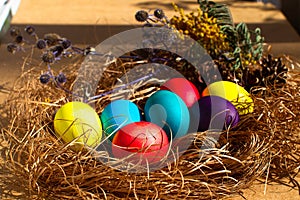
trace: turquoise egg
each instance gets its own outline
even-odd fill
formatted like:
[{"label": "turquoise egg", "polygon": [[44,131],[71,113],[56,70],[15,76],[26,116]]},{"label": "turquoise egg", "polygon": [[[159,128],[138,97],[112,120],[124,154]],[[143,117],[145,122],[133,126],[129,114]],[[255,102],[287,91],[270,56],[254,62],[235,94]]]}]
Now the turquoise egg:
[{"label": "turquoise egg", "polygon": [[168,136],[169,140],[176,137],[177,138],[183,136],[188,132],[190,121],[190,117],[188,108],[184,102],[179,96],[172,92],[167,90],[160,90],[151,95],[147,100],[144,108],[145,116],[146,121],[148,121],[158,125],[158,126],[162,127]]},{"label": "turquoise egg", "polygon": [[128,100],[115,100],[106,106],[100,116],[100,117],[106,137],[107,135],[111,141],[112,140],[117,131],[122,127],[128,124],[141,121],[141,115],[137,105]]}]

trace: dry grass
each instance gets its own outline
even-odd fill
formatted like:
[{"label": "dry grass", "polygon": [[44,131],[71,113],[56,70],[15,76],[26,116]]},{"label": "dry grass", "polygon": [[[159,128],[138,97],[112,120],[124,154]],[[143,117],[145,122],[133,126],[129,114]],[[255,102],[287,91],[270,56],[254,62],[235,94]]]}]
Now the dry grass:
[{"label": "dry grass", "polygon": [[[3,167],[8,173],[2,175],[12,184],[19,185],[23,190],[22,198],[35,199],[112,199],[116,198],[157,199],[181,199],[185,198],[204,199],[218,199],[230,195],[242,195],[241,190],[250,186],[253,181],[259,179],[267,183],[272,181],[281,182],[300,189],[295,177],[300,170],[300,115],[300,80],[295,78],[300,72],[289,73],[294,76],[289,82],[294,84],[287,84],[280,88],[257,88],[253,95],[255,103],[255,112],[243,117],[238,127],[234,130],[224,131],[218,141],[214,141],[213,133],[202,132],[191,134],[181,138],[182,142],[191,141],[191,146],[176,162],[170,163],[164,168],[147,173],[138,174],[119,171],[99,162],[90,152],[86,151],[76,153],[69,148],[70,144],[64,144],[56,138],[52,126],[53,117],[55,110],[68,101],[69,95],[52,85],[41,85],[36,77],[40,70],[35,68],[23,73],[16,83],[6,103],[2,105],[1,113],[7,113],[1,124],[2,139],[6,142],[3,152],[5,163]],[[77,74],[79,62],[66,66],[63,70],[68,77],[66,88],[72,89],[72,84]],[[109,95],[96,101],[97,110],[98,114],[108,100],[122,97]],[[111,90],[111,84],[117,75],[111,77],[108,73],[106,79],[109,84],[102,85],[99,91]],[[124,73],[123,69],[129,63],[115,63],[115,71]],[[132,98],[140,101],[156,89],[155,88]],[[145,91],[145,84],[135,88],[140,91]],[[7,197],[14,194],[5,189]],[[203,148],[206,144],[210,148]]]}]

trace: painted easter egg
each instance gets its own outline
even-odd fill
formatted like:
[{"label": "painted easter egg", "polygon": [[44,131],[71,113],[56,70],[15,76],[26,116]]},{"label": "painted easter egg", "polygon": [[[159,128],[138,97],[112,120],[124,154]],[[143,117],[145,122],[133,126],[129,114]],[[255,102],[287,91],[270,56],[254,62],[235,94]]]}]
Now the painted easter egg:
[{"label": "painted easter egg", "polygon": [[240,115],[244,115],[250,113],[252,113],[254,109],[254,105],[253,100],[250,96],[250,94],[242,87],[235,83],[227,81],[219,81],[211,84],[207,86],[202,93],[202,96],[206,96],[210,95],[219,96],[226,99],[232,103],[237,109]]},{"label": "painted easter egg", "polygon": [[117,158],[124,158],[130,155],[132,156],[128,159],[132,162],[138,163],[139,161],[141,164],[148,163],[154,163],[159,161],[165,157],[168,150],[169,144],[168,138],[164,130],[160,127],[152,123],[144,121],[139,122],[135,122],[127,125],[118,130],[114,137],[112,141],[112,151],[113,155]]},{"label": "painted easter egg", "polygon": [[92,107],[85,103],[81,102],[68,102],[58,109],[55,115],[54,122],[54,129],[56,134],[63,139],[67,143],[74,141],[75,149],[81,148],[85,145],[90,146],[88,147],[93,147],[97,146],[100,142],[102,137],[102,127],[101,122],[98,115]]},{"label": "painted easter egg", "polygon": [[188,80],[184,78],[172,78],[165,82],[161,87],[162,90],[169,90],[173,92],[182,98],[182,99],[188,107],[191,107],[200,97],[200,95],[196,87],[193,83]]},{"label": "painted easter egg", "polygon": [[174,93],[170,91],[166,90],[161,90],[152,94],[147,100],[144,108],[145,116],[146,121],[152,122],[152,123],[156,124],[164,129],[168,136],[169,140],[176,137],[180,137],[185,135],[188,131],[190,120],[189,111],[186,105],[180,97]]},{"label": "painted easter egg", "polygon": [[[237,110],[233,104],[227,100],[221,97],[217,96],[204,96],[190,108],[191,122],[190,126],[197,126],[199,131],[214,130],[221,130],[236,126],[239,121],[239,114]],[[197,128],[193,127],[194,131]]]},{"label": "painted easter egg", "polygon": [[122,127],[126,125],[131,123],[140,121],[141,117],[140,112],[136,104],[135,104],[128,100],[122,100],[117,100],[113,101],[106,106],[102,112],[100,116],[101,121],[103,126],[103,129],[106,135],[112,140],[116,132]]}]

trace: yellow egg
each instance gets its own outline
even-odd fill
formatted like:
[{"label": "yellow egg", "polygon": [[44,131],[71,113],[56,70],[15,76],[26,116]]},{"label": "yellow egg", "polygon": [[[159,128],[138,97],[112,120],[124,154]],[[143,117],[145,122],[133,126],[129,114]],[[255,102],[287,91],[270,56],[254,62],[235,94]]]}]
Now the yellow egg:
[{"label": "yellow egg", "polygon": [[254,105],[253,100],[250,96],[250,95],[244,88],[237,84],[232,82],[226,81],[219,81],[211,84],[207,86],[202,93],[202,96],[206,96],[210,95],[219,96],[226,99],[232,103],[237,109],[240,115],[244,115],[250,113],[252,113],[254,109]]},{"label": "yellow egg", "polygon": [[100,143],[102,136],[102,125],[100,119],[98,115],[92,107],[85,103],[79,102],[68,102],[59,109],[56,114],[54,120],[54,129],[56,134],[63,139],[67,143],[74,141],[75,142],[74,149],[77,150],[81,149],[85,145],[91,147],[95,147]]}]

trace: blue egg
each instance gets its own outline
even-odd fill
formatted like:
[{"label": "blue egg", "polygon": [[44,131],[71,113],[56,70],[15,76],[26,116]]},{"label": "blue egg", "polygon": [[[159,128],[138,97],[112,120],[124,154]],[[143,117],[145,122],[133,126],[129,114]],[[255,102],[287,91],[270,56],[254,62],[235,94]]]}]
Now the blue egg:
[{"label": "blue egg", "polygon": [[103,126],[103,129],[106,135],[109,136],[109,139],[112,140],[117,131],[122,127],[128,124],[141,121],[141,117],[140,112],[136,104],[135,104],[128,100],[115,100],[106,106],[100,116],[101,121]]},{"label": "blue egg", "polygon": [[146,120],[155,124],[163,128],[163,130],[167,133],[169,140],[175,138],[183,136],[188,132],[190,120],[189,110],[184,102],[179,96],[172,92],[167,90],[160,90],[151,95],[146,102],[144,109],[145,115]]}]

